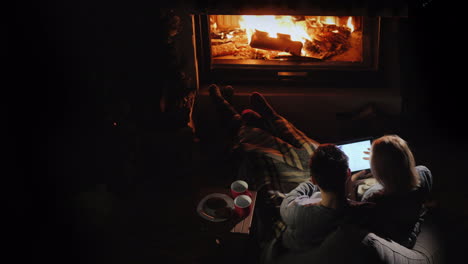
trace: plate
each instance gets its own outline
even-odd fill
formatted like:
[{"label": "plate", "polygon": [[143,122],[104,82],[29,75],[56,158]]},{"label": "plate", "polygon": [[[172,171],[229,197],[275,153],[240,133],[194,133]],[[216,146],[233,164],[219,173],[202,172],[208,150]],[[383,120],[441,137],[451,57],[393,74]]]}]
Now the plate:
[{"label": "plate", "polygon": [[234,202],[232,198],[225,194],[219,193],[213,193],[204,197],[199,203],[197,207],[197,213],[203,218],[209,221],[214,222],[220,222],[225,221],[230,218],[228,217],[218,217],[214,216],[214,210],[207,207],[206,202],[211,198],[218,198],[223,199],[226,203],[226,208],[231,209],[230,214],[232,215],[234,208]]}]

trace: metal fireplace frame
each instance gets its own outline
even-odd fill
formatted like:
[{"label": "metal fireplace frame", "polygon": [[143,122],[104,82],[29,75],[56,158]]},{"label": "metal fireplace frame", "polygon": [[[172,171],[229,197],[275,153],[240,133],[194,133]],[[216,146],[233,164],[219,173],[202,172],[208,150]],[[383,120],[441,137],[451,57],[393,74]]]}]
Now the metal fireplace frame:
[{"label": "metal fireplace frame", "polygon": [[276,83],[279,81],[285,81],[310,85],[337,85],[347,83],[348,87],[351,82],[358,86],[364,83],[374,83],[381,78],[381,69],[379,60],[381,49],[380,45],[381,31],[381,16],[368,17],[363,16],[363,62],[316,62],[284,61],[279,62],[269,61],[264,63],[260,60],[226,60],[227,64],[212,64],[211,49],[209,34],[209,13],[193,15],[193,19],[199,76],[200,82],[205,82],[258,83]]}]

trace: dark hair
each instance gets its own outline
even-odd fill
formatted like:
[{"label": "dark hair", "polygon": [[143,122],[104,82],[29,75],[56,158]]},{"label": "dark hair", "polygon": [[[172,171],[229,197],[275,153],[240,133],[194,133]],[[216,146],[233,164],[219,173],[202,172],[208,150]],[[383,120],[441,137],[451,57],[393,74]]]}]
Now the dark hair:
[{"label": "dark hair", "polygon": [[309,162],[311,176],[315,179],[320,188],[324,191],[338,193],[336,194],[344,195],[348,169],[348,158],[345,153],[334,144],[320,144],[311,157]]}]

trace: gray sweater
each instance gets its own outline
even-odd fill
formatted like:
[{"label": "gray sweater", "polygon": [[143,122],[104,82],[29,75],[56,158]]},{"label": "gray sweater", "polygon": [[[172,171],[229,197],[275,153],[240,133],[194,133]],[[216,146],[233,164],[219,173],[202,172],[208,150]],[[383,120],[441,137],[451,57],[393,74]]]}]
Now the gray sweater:
[{"label": "gray sweater", "polygon": [[287,194],[281,205],[280,211],[281,216],[287,227],[282,236],[283,245],[290,250],[302,251],[317,245],[324,240],[326,236],[336,229],[342,223],[344,216],[344,212],[340,210],[328,208],[318,204],[321,200],[320,195],[319,188],[307,180]]}]

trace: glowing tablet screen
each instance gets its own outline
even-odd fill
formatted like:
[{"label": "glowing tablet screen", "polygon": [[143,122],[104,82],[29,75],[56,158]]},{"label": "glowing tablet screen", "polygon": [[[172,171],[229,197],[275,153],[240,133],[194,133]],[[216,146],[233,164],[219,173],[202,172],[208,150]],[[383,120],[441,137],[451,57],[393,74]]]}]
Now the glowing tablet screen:
[{"label": "glowing tablet screen", "polygon": [[363,158],[368,157],[369,159],[369,155],[364,153],[365,151],[369,153],[371,145],[371,139],[366,139],[368,140],[364,140],[356,142],[342,144],[336,145],[349,157],[349,167],[352,173],[361,170],[370,169],[370,161]]}]

